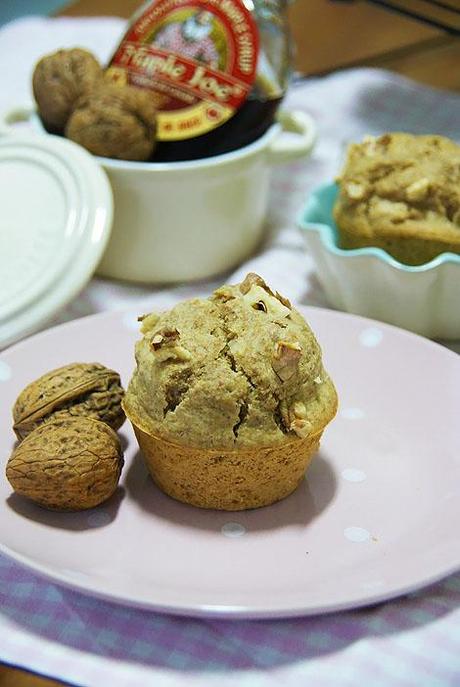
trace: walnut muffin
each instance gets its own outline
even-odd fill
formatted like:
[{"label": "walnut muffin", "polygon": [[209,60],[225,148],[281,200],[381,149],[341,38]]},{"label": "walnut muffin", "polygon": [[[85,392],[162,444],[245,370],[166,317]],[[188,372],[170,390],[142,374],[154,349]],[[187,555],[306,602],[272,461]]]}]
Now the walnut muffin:
[{"label": "walnut muffin", "polygon": [[434,135],[414,135],[403,133],[388,133],[377,138],[367,137],[362,143],[350,145],[344,167],[338,179],[340,192],[334,208],[334,215],[337,225],[341,247],[350,249],[373,246],[383,248],[399,262],[410,265],[419,265],[428,262],[441,253],[448,252],[460,253],[460,147],[445,137]]},{"label": "walnut muffin", "polygon": [[317,448],[324,429],[337,412],[337,395],[333,384],[323,366],[320,346],[305,320],[286,299],[271,290],[258,275],[249,275],[240,285],[219,288],[208,299],[183,302],[164,314],[149,314],[142,321],[143,338],[136,345],[136,367],[122,406],[132,423],[151,475],[162,490],[177,499],[201,507],[234,510],[268,505],[286,496],[296,488]]}]

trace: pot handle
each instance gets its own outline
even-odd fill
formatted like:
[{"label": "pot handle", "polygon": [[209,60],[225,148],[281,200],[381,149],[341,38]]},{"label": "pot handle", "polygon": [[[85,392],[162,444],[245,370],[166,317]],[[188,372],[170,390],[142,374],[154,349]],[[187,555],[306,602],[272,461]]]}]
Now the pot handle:
[{"label": "pot handle", "polygon": [[[296,159],[305,158],[310,154],[315,144],[317,136],[317,127],[313,118],[308,114],[299,110],[281,110],[277,116],[277,120],[282,129],[280,133],[268,148],[270,162],[273,164],[280,164],[290,162]],[[294,134],[291,136],[284,136],[283,133]]]},{"label": "pot handle", "polygon": [[14,124],[22,122],[28,122],[35,111],[33,105],[23,105],[10,108],[0,112],[0,134],[9,134],[14,133]]}]

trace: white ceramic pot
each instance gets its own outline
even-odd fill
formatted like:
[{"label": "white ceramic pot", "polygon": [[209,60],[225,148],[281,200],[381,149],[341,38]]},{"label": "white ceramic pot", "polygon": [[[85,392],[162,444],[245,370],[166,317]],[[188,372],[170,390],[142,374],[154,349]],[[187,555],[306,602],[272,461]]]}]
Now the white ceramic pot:
[{"label": "white ceramic pot", "polygon": [[[206,278],[232,268],[249,256],[261,241],[268,201],[270,172],[273,165],[308,156],[316,140],[316,125],[306,113],[281,111],[276,123],[258,140],[245,147],[229,153],[194,161],[161,163],[120,161],[107,158],[96,158],[109,177],[114,197],[114,221],[108,245],[97,270],[100,275],[125,280],[154,283],[169,283]],[[45,133],[38,116],[29,108],[17,108],[3,115],[3,125],[10,126],[15,122],[29,120],[35,130]]]}]

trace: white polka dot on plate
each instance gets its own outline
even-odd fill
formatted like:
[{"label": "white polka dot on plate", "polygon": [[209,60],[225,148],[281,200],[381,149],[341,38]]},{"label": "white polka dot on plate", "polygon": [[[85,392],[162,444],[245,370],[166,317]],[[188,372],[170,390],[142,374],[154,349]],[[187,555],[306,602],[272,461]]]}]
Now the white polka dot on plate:
[{"label": "white polka dot on plate", "polygon": [[362,419],[365,415],[364,411],[359,408],[353,407],[345,408],[340,410],[340,416],[344,418],[353,420]]},{"label": "white polka dot on plate", "polygon": [[0,361],[0,382],[2,381],[6,381],[10,379],[12,375],[12,371],[10,366],[5,362],[1,360]]},{"label": "white polka dot on plate", "polygon": [[366,476],[365,472],[359,469],[351,468],[346,469],[342,470],[341,474],[344,479],[350,482],[361,482],[365,480]]},{"label": "white polka dot on plate", "polygon": [[222,526],[221,531],[225,536],[232,538],[243,536],[246,532],[245,527],[238,523],[234,522],[228,522]]},{"label": "white polka dot on plate", "polygon": [[100,527],[109,524],[111,521],[111,517],[109,513],[103,511],[100,511],[89,514],[87,517],[87,524],[92,527]]},{"label": "white polka dot on plate", "polygon": [[344,536],[350,541],[356,543],[367,542],[370,538],[370,533],[365,529],[360,527],[353,526],[345,528],[344,532]]},{"label": "white polka dot on plate", "polygon": [[383,338],[383,333],[380,329],[373,327],[369,327],[371,328],[364,329],[359,336],[359,340],[362,345],[366,347],[375,347],[379,345]]},{"label": "white polka dot on plate", "polygon": [[138,314],[130,312],[123,314],[122,321],[123,325],[128,329],[138,331],[140,327],[140,323],[138,320]]}]

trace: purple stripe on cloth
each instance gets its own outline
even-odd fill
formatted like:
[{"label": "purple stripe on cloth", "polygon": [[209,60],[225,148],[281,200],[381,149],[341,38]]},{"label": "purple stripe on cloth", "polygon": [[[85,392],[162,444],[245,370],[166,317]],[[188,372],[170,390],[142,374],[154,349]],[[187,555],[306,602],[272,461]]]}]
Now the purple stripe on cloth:
[{"label": "purple stripe on cloth", "polygon": [[[253,668],[269,669],[301,661],[334,655],[356,643],[377,638],[386,643],[394,633],[428,631],[441,650],[460,655],[460,635],[451,637],[447,645],[442,631],[438,637],[437,622],[460,606],[460,575],[425,591],[393,602],[358,611],[319,617],[265,621],[237,621],[186,619],[126,608],[53,585],[5,558],[0,556],[0,602],[3,614],[27,631],[92,654],[166,668],[189,671],[223,671]],[[431,665],[433,648],[431,643],[430,660],[426,659],[415,643],[409,653],[434,674],[436,669]],[[401,655],[408,655],[406,646]]]}]

